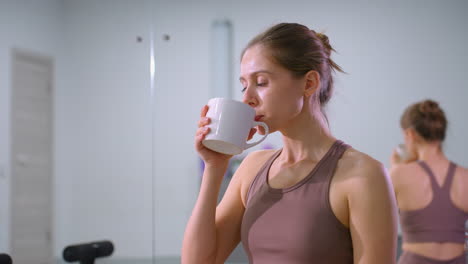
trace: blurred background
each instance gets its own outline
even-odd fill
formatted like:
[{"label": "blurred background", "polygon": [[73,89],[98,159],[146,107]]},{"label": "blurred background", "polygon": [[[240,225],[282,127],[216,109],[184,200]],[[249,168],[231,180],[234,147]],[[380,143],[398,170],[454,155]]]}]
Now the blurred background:
[{"label": "blurred background", "polygon": [[[112,256],[98,261],[104,263],[179,263],[182,236],[198,192],[202,166],[192,144],[200,109],[210,97],[225,96],[241,100],[241,87],[238,81],[240,52],[251,38],[271,25],[281,22],[299,22],[328,35],[336,52],[333,59],[348,73],[336,75],[336,92],[327,108],[331,129],[335,136],[382,162],[388,168],[391,150],[404,140],[400,134],[399,118],[406,105],[429,97],[439,102],[449,118],[449,129],[444,147],[449,159],[468,167],[467,115],[468,85],[468,30],[468,0],[323,1],[211,0],[0,0],[0,253],[9,253],[21,263],[63,263],[62,252],[67,245],[110,239],[115,247]],[[281,148],[279,135],[273,134],[257,148]],[[229,263],[247,263],[240,246],[229,259]],[[233,159],[232,171],[245,153]],[[230,181],[227,173],[225,184]]]}]

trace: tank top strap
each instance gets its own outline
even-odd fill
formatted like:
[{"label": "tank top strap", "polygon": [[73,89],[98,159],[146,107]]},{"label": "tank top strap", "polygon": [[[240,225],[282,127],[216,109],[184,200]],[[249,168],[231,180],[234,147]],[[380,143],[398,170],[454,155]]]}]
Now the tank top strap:
[{"label": "tank top strap", "polygon": [[322,163],[319,170],[316,174],[319,175],[329,183],[334,174],[338,161],[349,146],[342,141],[341,140],[337,140],[332,146],[327,155],[324,159]]},{"label": "tank top strap", "polygon": [[446,178],[442,187],[443,190],[449,193],[450,192],[450,188],[452,184],[454,176],[456,169],[457,166],[456,165],[454,162],[450,162],[449,167],[448,169]]},{"label": "tank top strap", "polygon": [[336,167],[336,164],[346,150],[349,146],[342,141],[341,140],[337,140],[335,146],[335,147],[332,151],[330,158],[335,165]]},{"label": "tank top strap", "polygon": [[417,162],[421,167],[428,175],[430,179],[432,187],[432,189],[434,193],[439,191],[441,188],[437,182],[435,176],[430,168],[425,161],[421,160],[420,160]]},{"label": "tank top strap", "polygon": [[280,149],[275,152],[271,156],[264,164],[258,172],[251,184],[247,192],[246,196],[247,204],[249,203],[251,199],[261,186],[266,183],[267,174],[274,160],[278,157],[282,150],[283,149]]}]

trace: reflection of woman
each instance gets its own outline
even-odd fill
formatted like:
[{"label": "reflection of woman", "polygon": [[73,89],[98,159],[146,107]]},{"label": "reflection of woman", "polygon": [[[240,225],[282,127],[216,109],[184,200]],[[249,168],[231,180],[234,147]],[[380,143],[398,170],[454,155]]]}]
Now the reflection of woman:
[{"label": "reflection of woman", "polygon": [[[203,107],[195,142],[196,149],[206,164],[199,196],[186,229],[182,252],[182,263],[223,263],[241,240],[252,264],[289,264],[314,263],[327,264],[356,263],[381,264],[394,263],[396,256],[396,206],[390,181],[380,163],[334,138],[330,132],[322,109],[331,97],[333,86],[332,71],[341,69],[329,58],[332,49],[326,36],[315,32],[302,25],[285,23],[276,25],[256,37],[248,44],[241,57],[240,81],[243,88],[243,101],[255,109],[256,119],[267,123],[271,132],[280,131],[284,143],[281,150],[264,150],[250,153],[238,168],[220,204],[216,206],[216,199],[221,181],[231,156],[223,155],[204,148],[201,142],[208,132],[209,119],[205,117],[207,107]],[[264,133],[261,127],[259,133]]]},{"label": "reflection of woman", "polygon": [[464,223],[468,218],[468,170],[457,165],[447,159],[443,152],[441,145],[445,137],[447,122],[443,110],[433,100],[427,100],[410,105],[401,117],[401,126],[404,133],[406,150],[411,160],[401,161],[395,151],[392,156],[392,167],[390,172],[393,182],[400,213],[403,236],[403,252],[398,264],[439,263],[465,264],[464,249]]}]

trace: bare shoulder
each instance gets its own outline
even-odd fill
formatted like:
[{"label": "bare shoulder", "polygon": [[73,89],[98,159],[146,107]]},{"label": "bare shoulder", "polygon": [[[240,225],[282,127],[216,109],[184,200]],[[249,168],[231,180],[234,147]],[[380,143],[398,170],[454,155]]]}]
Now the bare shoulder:
[{"label": "bare shoulder", "polygon": [[342,180],[338,183],[340,191],[346,196],[349,206],[349,210],[357,212],[357,215],[364,212],[370,208],[375,212],[379,212],[382,214],[387,214],[392,217],[396,207],[395,197],[391,181],[385,168],[382,163],[376,160],[370,156],[353,148],[349,148],[343,155],[338,164],[335,176]]},{"label": "bare shoulder", "polygon": [[406,163],[400,164],[393,166],[389,169],[389,174],[391,178],[393,184],[396,188],[399,185],[408,185],[410,180],[414,180],[414,177],[408,177],[408,175],[414,175],[416,171],[417,171],[419,166],[418,166],[417,162],[409,162],[411,163]]},{"label": "bare shoulder", "polygon": [[457,165],[457,169],[456,169],[454,181],[451,188],[452,196],[455,205],[459,208],[466,212],[468,212],[468,169]]},{"label": "bare shoulder", "polygon": [[240,165],[238,169],[239,171],[240,169],[243,174],[251,174],[251,172],[257,168],[260,169],[260,167],[278,150],[260,150],[249,153],[245,158],[244,158]]},{"label": "bare shoulder", "polygon": [[239,178],[241,186],[241,192],[242,200],[245,206],[245,200],[247,192],[252,182],[259,171],[262,167],[273,154],[277,152],[277,150],[258,150],[260,151],[255,151],[248,154],[244,159],[240,165],[236,172],[236,176]]},{"label": "bare shoulder", "polygon": [[464,179],[468,181],[468,168],[463,167],[457,164],[457,171],[461,176]]},{"label": "bare shoulder", "polygon": [[357,193],[364,191],[368,192],[373,190],[378,191],[378,190],[387,189],[391,182],[387,172],[383,164],[370,156],[353,148],[349,148],[343,155],[338,164],[335,176],[339,182],[343,182],[343,187],[346,189],[348,194]]},{"label": "bare shoulder", "polygon": [[381,163],[370,156],[353,148],[348,148],[343,155],[338,164],[338,172],[340,177],[344,177],[349,179],[358,180],[363,180],[369,178],[383,177],[385,174],[385,169]]},{"label": "bare shoulder", "polygon": [[455,175],[457,182],[461,183],[458,185],[461,185],[466,188],[467,191],[468,189],[468,169],[464,167],[457,165],[456,173]]}]

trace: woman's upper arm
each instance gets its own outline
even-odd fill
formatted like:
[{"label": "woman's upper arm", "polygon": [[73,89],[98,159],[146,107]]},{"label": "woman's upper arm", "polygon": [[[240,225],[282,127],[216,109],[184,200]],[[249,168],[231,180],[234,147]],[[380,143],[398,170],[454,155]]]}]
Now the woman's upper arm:
[{"label": "woman's upper arm", "polygon": [[353,244],[354,256],[354,263],[359,264],[371,264],[375,263],[390,264],[394,264],[396,260],[397,222],[397,208],[393,188],[390,179],[386,173],[385,169],[377,161],[369,161],[356,171],[356,175],[351,187],[348,197],[350,213],[350,227]]},{"label": "woman's upper arm", "polygon": [[238,244],[240,242],[241,226],[243,215],[245,210],[241,195],[243,186],[245,186],[245,182],[252,178],[252,173],[256,174],[256,167],[258,154],[252,153],[246,157],[234,174],[221,201],[217,207],[216,214],[217,240],[217,246],[216,263],[223,263],[229,256],[233,250]]}]

